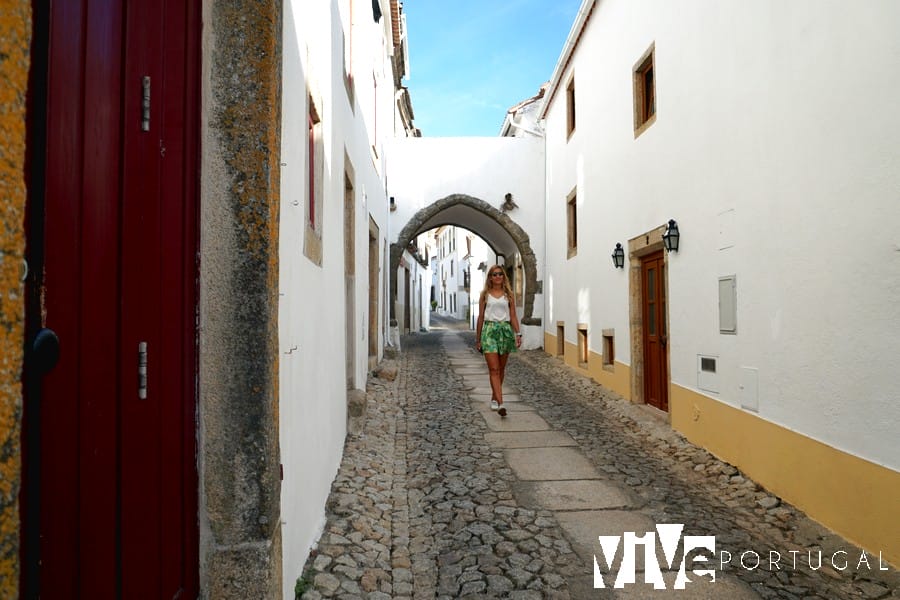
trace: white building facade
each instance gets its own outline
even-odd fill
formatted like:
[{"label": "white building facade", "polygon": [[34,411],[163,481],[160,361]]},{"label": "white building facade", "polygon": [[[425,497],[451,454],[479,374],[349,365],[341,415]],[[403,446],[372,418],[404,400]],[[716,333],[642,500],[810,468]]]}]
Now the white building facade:
[{"label": "white building facade", "polygon": [[[340,462],[347,429],[348,399],[363,397],[368,373],[381,359],[390,336],[389,277],[389,200],[386,190],[384,140],[414,134],[408,97],[399,83],[406,70],[404,24],[398,1],[376,3],[345,0],[323,3],[294,1],[283,4],[283,51],[279,307],[280,456],[283,472],[280,502],[283,592],[290,598],[307,556],[324,526],[324,506]],[[425,276],[416,271],[411,280],[416,283]]]},{"label": "white building facade", "polygon": [[[657,406],[677,430],[846,538],[895,561],[900,557],[900,521],[895,517],[900,487],[900,383],[893,374],[899,353],[900,289],[899,117],[882,99],[900,92],[900,4],[888,0],[862,3],[699,1],[585,0],[546,93],[542,113],[546,135],[546,252],[544,348],[628,399]],[[671,221],[680,234],[678,251],[666,252],[663,239]],[[624,268],[615,268],[612,256],[621,244]]]},{"label": "white building facade", "polygon": [[448,225],[433,230],[437,259],[437,272],[435,280],[434,296],[438,304],[436,310],[438,314],[472,322],[472,317],[477,309],[478,298],[483,285],[483,275],[477,272],[480,266],[482,271],[488,263],[496,260],[496,254],[492,252],[481,237],[461,227]]},{"label": "white building facade", "polygon": [[391,321],[393,334],[389,345],[400,348],[400,335],[427,331],[430,325],[431,306],[430,302],[433,280],[431,262],[428,257],[428,236],[423,234],[419,236],[404,249],[396,271],[397,291],[395,306],[396,318]]}]

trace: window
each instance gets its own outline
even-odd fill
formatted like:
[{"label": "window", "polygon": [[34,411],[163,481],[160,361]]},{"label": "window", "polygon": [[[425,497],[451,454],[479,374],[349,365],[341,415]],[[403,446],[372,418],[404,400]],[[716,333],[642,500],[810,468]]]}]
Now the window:
[{"label": "window", "polygon": [[655,69],[655,44],[651,46],[638,62],[634,69],[633,75],[634,95],[634,124],[635,138],[655,122],[656,112]]},{"label": "window", "polygon": [[565,327],[563,321],[557,322],[556,356],[564,356],[565,352]]},{"label": "window", "polygon": [[575,130],[576,122],[575,91],[575,85],[574,76],[572,76],[566,88],[567,108],[567,136],[570,137]]},{"label": "window", "polygon": [[736,334],[736,277],[733,275],[719,278],[719,323],[720,333],[725,334]]},{"label": "window", "polygon": [[614,338],[614,329],[605,329],[602,331],[603,341],[603,354],[602,359],[603,368],[606,370],[612,371],[614,366],[615,357]]},{"label": "window", "polygon": [[588,331],[587,324],[581,323],[577,324],[578,334],[578,365],[582,368],[587,368],[589,363]]},{"label": "window", "polygon": [[304,254],[317,265],[322,265],[322,213],[324,173],[323,165],[324,161],[324,154],[322,128],[321,120],[311,93],[308,97],[308,120],[307,171],[308,185],[306,203],[306,234],[304,238]]},{"label": "window", "polygon": [[577,226],[576,203],[577,197],[574,189],[567,199],[567,259],[571,258],[577,254]]}]

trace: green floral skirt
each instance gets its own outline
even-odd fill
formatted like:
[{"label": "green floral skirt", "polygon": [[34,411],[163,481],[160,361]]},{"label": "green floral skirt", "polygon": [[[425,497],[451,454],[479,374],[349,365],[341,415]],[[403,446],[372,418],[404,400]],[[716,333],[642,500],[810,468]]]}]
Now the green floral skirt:
[{"label": "green floral skirt", "polygon": [[517,351],[515,334],[509,322],[484,321],[481,334],[481,340],[482,352],[487,353],[509,354]]}]

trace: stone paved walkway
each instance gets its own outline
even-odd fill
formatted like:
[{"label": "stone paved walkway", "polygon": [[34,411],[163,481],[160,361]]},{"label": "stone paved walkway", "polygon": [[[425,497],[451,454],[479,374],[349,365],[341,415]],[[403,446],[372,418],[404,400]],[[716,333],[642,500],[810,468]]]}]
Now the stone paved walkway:
[{"label": "stone paved walkway", "polygon": [[[359,436],[348,436],[343,462],[331,490],[324,534],[308,560],[300,587],[303,599],[548,598],[783,598],[787,599],[900,598],[900,580],[894,567],[880,572],[878,557],[868,556],[871,568],[854,569],[861,552],[745,479],[737,470],[683,440],[656,414],[627,402],[541,351],[519,352],[510,360],[504,394],[510,415],[503,420],[488,408],[490,393],[483,358],[473,350],[474,335],[459,324],[443,320],[445,328],[403,338],[396,379],[370,378],[365,429]],[[676,572],[664,570],[665,591],[640,582],[611,590],[622,559],[607,567],[596,536],[651,531],[660,523],[683,523],[686,535],[715,535],[717,556],[730,551],[733,561],[716,567],[716,583],[695,580],[680,591],[673,590]],[[842,571],[829,565],[833,553],[846,550],[850,567]],[[594,588],[594,556],[607,588]],[[644,559],[637,551],[637,581],[643,582]],[[770,550],[781,554],[779,568],[768,565]],[[753,569],[757,554],[763,564]]]}]

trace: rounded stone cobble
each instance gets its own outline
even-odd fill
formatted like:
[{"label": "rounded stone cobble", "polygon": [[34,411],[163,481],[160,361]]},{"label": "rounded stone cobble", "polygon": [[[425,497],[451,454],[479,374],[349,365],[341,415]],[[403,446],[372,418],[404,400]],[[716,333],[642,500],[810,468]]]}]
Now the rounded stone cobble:
[{"label": "rounded stone cobble", "polygon": [[[303,600],[327,598],[400,599],[511,598],[515,599],[570,598],[571,582],[591,571],[574,552],[551,512],[518,506],[512,492],[515,479],[502,454],[486,443],[484,418],[472,410],[460,378],[449,368],[439,332],[403,337],[403,352],[397,355],[398,374],[395,380],[369,379],[366,423],[361,434],[347,437],[344,455],[327,504],[325,531],[304,567]],[[878,572],[877,556],[872,571],[841,571],[829,567],[827,550],[854,548],[760,487],[734,468],[691,444],[641,407],[631,404],[540,350],[517,353],[509,363],[508,380],[552,427],[569,433],[602,475],[632,491],[642,501],[638,510],[658,523],[683,522],[691,535],[716,535],[717,548],[732,551],[732,562],[724,569],[749,585],[762,598],[796,599],[899,598],[896,571]],[[799,552],[796,568],[773,569],[766,563],[768,550],[780,551],[785,562],[791,550]],[[762,554],[761,566],[750,570],[741,565],[741,552],[752,549]],[[821,568],[809,568],[809,552],[825,552]],[[595,590],[591,598],[606,598],[611,591]],[[474,344],[472,332],[461,336]]]},{"label": "rounded stone cobble", "polygon": [[[361,436],[348,436],[342,463],[326,506],[326,530],[304,567],[305,591],[301,598],[376,598],[378,593],[395,598],[569,598],[566,578],[580,569],[580,562],[558,527],[552,513],[518,507],[511,490],[515,479],[501,452],[492,449],[485,441],[486,426],[462,390],[462,378],[449,370],[439,334],[404,337],[404,351],[398,356],[399,374],[393,382],[371,379],[367,391],[370,396],[365,427]],[[374,541],[376,548],[367,548],[366,543]]]},{"label": "rounded stone cobble", "polygon": [[421,394],[405,406],[409,451],[407,456],[409,495],[410,534],[420,543],[410,549],[423,577],[415,577],[414,598],[507,597],[518,591],[537,593],[537,597],[568,598],[566,579],[551,574],[578,562],[550,513],[525,509],[517,505],[511,492],[514,477],[501,452],[492,449],[484,437],[486,430],[482,417],[472,410],[460,377],[450,370],[438,336],[410,336],[405,347],[407,381],[410,389],[420,390]]}]

